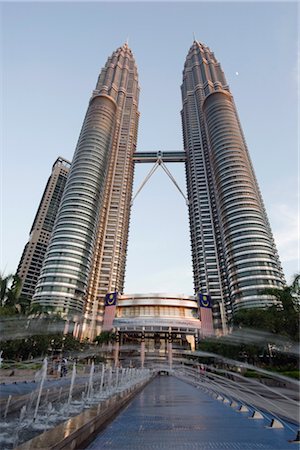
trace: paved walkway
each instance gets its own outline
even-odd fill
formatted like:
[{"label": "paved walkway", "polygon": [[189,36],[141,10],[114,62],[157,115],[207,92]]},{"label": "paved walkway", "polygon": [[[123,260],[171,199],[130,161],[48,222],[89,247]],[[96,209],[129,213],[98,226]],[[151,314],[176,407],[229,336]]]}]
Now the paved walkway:
[{"label": "paved walkway", "polygon": [[248,420],[249,413],[240,413],[229,406],[219,402],[192,386],[170,376],[161,376],[155,378],[116,418],[87,448],[95,450],[103,449],[126,450],[187,450],[191,449],[208,450],[290,450],[297,449],[299,445],[289,443],[288,439],[294,439],[296,435],[295,427],[291,426],[293,430],[286,427],[282,429],[268,429],[269,420]]}]

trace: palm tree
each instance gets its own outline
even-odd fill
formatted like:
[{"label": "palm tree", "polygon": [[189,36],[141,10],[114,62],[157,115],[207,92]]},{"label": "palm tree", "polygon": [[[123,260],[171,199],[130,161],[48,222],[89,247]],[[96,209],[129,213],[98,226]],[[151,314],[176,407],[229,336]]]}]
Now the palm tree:
[{"label": "palm tree", "polygon": [[296,274],[290,286],[285,285],[282,289],[274,288],[268,288],[261,291],[261,295],[268,295],[276,298],[278,303],[266,308],[243,308],[233,315],[232,323],[240,328],[247,328],[263,330],[275,334],[286,336],[293,341],[298,341],[299,337],[299,330],[300,290],[299,288],[300,274]]},{"label": "palm tree", "polygon": [[294,279],[291,285],[291,291],[292,295],[296,297],[297,299],[298,305],[300,301],[300,274],[296,274],[295,276],[294,274]]},{"label": "palm tree", "polygon": [[39,304],[40,303],[33,303],[35,304],[30,304],[28,309],[27,311],[28,315],[33,317],[36,318],[47,318],[52,320],[53,321],[59,321],[64,320],[59,312],[58,313],[55,306],[53,306],[47,305],[47,306]]},{"label": "palm tree", "polygon": [[0,275],[0,294],[1,306],[5,306],[5,304],[7,296],[7,292],[9,288],[9,285],[13,277],[13,275],[11,274],[5,277],[1,274]]},{"label": "palm tree", "polygon": [[0,295],[1,307],[12,313],[19,313],[26,314],[28,310],[30,304],[30,300],[25,297],[21,296],[22,285],[22,281],[20,277],[16,274],[11,274],[7,276],[0,275]]},{"label": "palm tree", "polygon": [[20,277],[16,274],[12,275],[11,279],[12,281],[10,287],[7,289],[6,296],[5,306],[17,306],[21,295],[22,285],[22,281]]},{"label": "palm tree", "polygon": [[275,308],[280,314],[281,319],[279,324],[281,329],[281,334],[286,334],[295,341],[298,341],[299,337],[299,321],[300,299],[300,274],[296,274],[291,284],[283,287],[283,289],[269,288],[263,290],[262,293],[270,295],[276,298],[279,302],[279,307],[274,306],[269,308],[271,310]]},{"label": "palm tree", "polygon": [[292,313],[299,312],[300,302],[300,274],[296,274],[290,286],[287,285],[282,288],[284,289],[272,288],[267,288],[262,291],[262,294],[267,294],[277,298],[284,311]]}]

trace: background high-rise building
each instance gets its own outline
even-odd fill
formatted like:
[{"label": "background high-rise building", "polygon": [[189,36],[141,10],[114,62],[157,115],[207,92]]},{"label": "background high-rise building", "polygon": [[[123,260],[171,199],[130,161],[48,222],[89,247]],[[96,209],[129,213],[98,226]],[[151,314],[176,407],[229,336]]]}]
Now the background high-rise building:
[{"label": "background high-rise building", "polygon": [[243,307],[267,306],[275,300],[265,295],[261,295],[261,290],[270,287],[281,287],[284,282],[282,271],[270,227],[254,173],[234,102],[220,64],[208,47],[195,40],[187,56],[183,73],[182,96],[183,106],[182,115],[184,146],[187,156],[186,167],[189,207],[195,292],[202,292],[210,294],[213,300],[215,325],[219,327],[226,322],[225,312],[230,316],[233,310]]},{"label": "background high-rise building", "polygon": [[80,321],[84,313],[83,334],[89,334],[91,329],[100,331],[105,294],[109,291],[123,290],[133,172],[133,153],[136,147],[138,120],[138,101],[139,91],[136,65],[131,51],[126,43],[114,52],[101,72],[95,89],[92,94],[74,155],[68,179],[33,301],[42,305],[53,307],[63,315],[77,317]]},{"label": "background high-rise building", "polygon": [[30,232],[30,237],[25,247],[20,261],[18,266],[17,273],[22,281],[22,287],[21,296],[31,299],[33,295],[40,273],[42,265],[59,206],[65,186],[71,162],[59,157],[52,166],[52,172],[47,183]]}]

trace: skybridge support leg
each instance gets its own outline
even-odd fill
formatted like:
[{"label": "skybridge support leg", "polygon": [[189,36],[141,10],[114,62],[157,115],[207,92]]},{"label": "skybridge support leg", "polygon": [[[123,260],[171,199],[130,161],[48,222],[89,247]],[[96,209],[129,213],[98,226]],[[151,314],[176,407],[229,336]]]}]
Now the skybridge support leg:
[{"label": "skybridge support leg", "polygon": [[135,199],[139,193],[160,165],[175,186],[183,197],[188,207],[189,203],[188,198],[186,197],[180,188],[175,179],[167,167],[164,163],[160,155],[154,165],[142,183],[133,197],[131,201],[131,206],[132,206]]}]

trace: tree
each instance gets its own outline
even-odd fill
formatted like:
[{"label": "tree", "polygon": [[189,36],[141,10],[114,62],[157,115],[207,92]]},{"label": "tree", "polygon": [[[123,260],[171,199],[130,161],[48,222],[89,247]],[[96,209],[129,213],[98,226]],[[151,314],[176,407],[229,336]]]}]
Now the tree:
[{"label": "tree", "polygon": [[34,317],[37,318],[46,318],[50,316],[50,314],[54,309],[54,307],[50,306],[46,306],[38,304],[39,303],[35,303],[30,305],[28,312],[29,315]]},{"label": "tree", "polygon": [[13,276],[11,274],[5,277],[1,274],[0,277],[0,294],[1,304],[2,308],[4,306],[6,301],[8,288]]},{"label": "tree", "polygon": [[20,277],[16,274],[11,276],[11,283],[9,287],[7,289],[6,294],[5,305],[8,306],[12,306],[16,307],[18,304],[21,295],[22,285],[22,281]]},{"label": "tree", "polygon": [[28,312],[30,304],[30,300],[25,297],[21,296],[22,285],[22,281],[20,277],[16,274],[11,274],[7,276],[0,275],[0,298],[1,302],[0,315],[12,315],[20,313],[25,314]]},{"label": "tree", "polygon": [[282,306],[285,311],[294,314],[295,312],[299,312],[300,302],[300,274],[296,274],[290,286],[286,286],[282,289],[274,288],[270,288],[264,289],[262,293],[270,295],[276,298]]},{"label": "tree", "polygon": [[113,332],[109,331],[103,331],[93,340],[98,344],[107,344],[111,342],[115,338],[115,334]]},{"label": "tree", "polygon": [[296,342],[299,338],[299,286],[300,276],[299,274],[294,277],[293,283],[289,286],[286,286],[282,289],[271,288],[265,289],[261,292],[264,295],[269,295],[274,297],[278,300],[278,304],[264,309],[260,308],[246,308],[239,311],[233,316],[233,324],[241,328],[245,327],[259,329],[275,334],[279,334],[287,337]]}]

